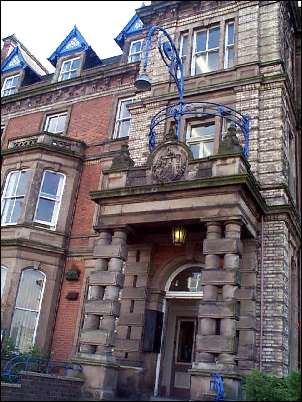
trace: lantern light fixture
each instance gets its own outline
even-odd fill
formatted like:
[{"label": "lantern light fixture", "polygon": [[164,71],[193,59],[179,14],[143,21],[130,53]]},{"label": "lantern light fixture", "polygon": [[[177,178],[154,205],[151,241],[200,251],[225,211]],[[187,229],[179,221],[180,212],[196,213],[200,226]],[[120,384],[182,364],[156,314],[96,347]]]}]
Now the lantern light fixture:
[{"label": "lantern light fixture", "polygon": [[182,226],[176,226],[172,228],[172,236],[173,244],[176,246],[180,246],[184,245],[186,238],[187,233],[186,229]]}]

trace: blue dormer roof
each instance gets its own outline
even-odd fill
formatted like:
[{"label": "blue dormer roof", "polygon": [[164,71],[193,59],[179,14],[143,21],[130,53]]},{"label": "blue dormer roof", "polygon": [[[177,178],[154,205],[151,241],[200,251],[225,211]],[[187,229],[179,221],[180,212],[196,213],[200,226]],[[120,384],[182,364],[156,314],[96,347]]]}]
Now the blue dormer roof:
[{"label": "blue dormer roof", "polygon": [[143,31],[144,27],[143,23],[137,15],[135,14],[115,39],[114,39],[121,49],[123,49],[125,39],[130,36],[139,32]]},{"label": "blue dormer roof", "polygon": [[79,51],[87,51],[90,47],[78,29],[75,25],[71,32],[68,35],[57,48],[48,59],[54,66],[56,66],[57,60],[59,57]]},{"label": "blue dormer roof", "polygon": [[1,66],[1,73],[21,69],[23,69],[28,66],[24,59],[20,50],[19,47],[15,47],[13,50],[4,61]]}]

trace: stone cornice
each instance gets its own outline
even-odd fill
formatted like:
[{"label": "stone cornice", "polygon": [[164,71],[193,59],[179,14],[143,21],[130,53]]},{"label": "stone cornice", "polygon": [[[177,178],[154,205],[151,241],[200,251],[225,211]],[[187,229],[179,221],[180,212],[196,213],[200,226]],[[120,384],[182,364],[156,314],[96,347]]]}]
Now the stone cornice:
[{"label": "stone cornice", "polygon": [[44,243],[31,240],[18,238],[20,239],[2,239],[1,242],[1,247],[15,247],[19,248],[19,247],[27,249],[25,250],[32,249],[39,252],[53,253],[63,255],[65,254],[65,249],[59,247],[51,246],[53,245],[48,245]]}]

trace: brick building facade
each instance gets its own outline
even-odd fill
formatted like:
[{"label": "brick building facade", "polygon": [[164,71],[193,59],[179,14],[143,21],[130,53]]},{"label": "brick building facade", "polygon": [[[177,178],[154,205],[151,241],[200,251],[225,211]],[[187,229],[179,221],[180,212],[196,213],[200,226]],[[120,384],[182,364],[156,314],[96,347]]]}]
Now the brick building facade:
[{"label": "brick building facade", "polygon": [[[254,367],[283,376],[300,365],[300,289],[301,133],[299,11],[297,2],[277,1],[152,1],[150,5],[141,7],[115,40],[122,49],[122,55],[101,60],[75,26],[49,58],[56,71],[51,75],[15,36],[5,38],[1,56],[2,104],[1,126],[3,163],[2,170],[1,310],[2,326],[22,351],[34,344],[48,352],[52,359],[82,364],[86,378],[85,389],[100,399],[115,395],[159,395],[202,400],[209,393],[211,373],[218,372],[224,375],[226,394],[238,396],[241,378]],[[177,91],[157,48],[157,34],[153,38],[147,71],[152,83],[151,91],[140,92],[133,85],[142,68],[143,41],[151,25],[161,26],[170,34],[180,52],[184,68],[186,103],[210,102],[249,116],[248,158],[228,142],[234,133],[242,146],[244,141],[242,132],[230,125],[227,114],[210,114],[206,105],[200,114],[183,116],[178,140],[173,137],[174,118],[163,119],[156,128],[156,148],[151,153],[148,146],[149,125],[154,115],[177,102]],[[187,234],[183,245],[172,244],[171,229],[184,226]]]}]

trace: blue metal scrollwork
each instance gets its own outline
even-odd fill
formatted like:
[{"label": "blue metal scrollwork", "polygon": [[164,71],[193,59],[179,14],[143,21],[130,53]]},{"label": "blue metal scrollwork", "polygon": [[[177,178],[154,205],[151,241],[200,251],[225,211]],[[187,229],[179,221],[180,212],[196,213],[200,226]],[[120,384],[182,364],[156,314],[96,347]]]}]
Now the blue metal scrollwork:
[{"label": "blue metal scrollwork", "polygon": [[216,392],[216,397],[215,395],[214,400],[223,400],[224,398],[224,381],[223,377],[219,374],[218,373],[214,373],[211,375],[210,386],[210,390]]},{"label": "blue metal scrollwork", "polygon": [[152,153],[156,145],[156,133],[155,129],[157,125],[169,118],[175,118],[176,137],[179,138],[181,118],[185,115],[190,115],[195,117],[208,116],[219,116],[224,119],[228,120],[235,124],[241,131],[243,135],[243,154],[246,159],[248,158],[249,138],[249,116],[245,113],[241,114],[235,110],[226,106],[220,104],[208,102],[200,102],[184,103],[184,81],[183,64],[178,51],[171,37],[166,30],[159,26],[152,26],[149,30],[146,39],[144,52],[143,69],[146,74],[148,58],[151,46],[152,35],[158,31],[162,34],[159,35],[157,46],[161,56],[169,71],[169,73],[175,82],[179,97],[179,102],[175,105],[169,106],[161,110],[152,118],[149,133],[149,148]]}]

